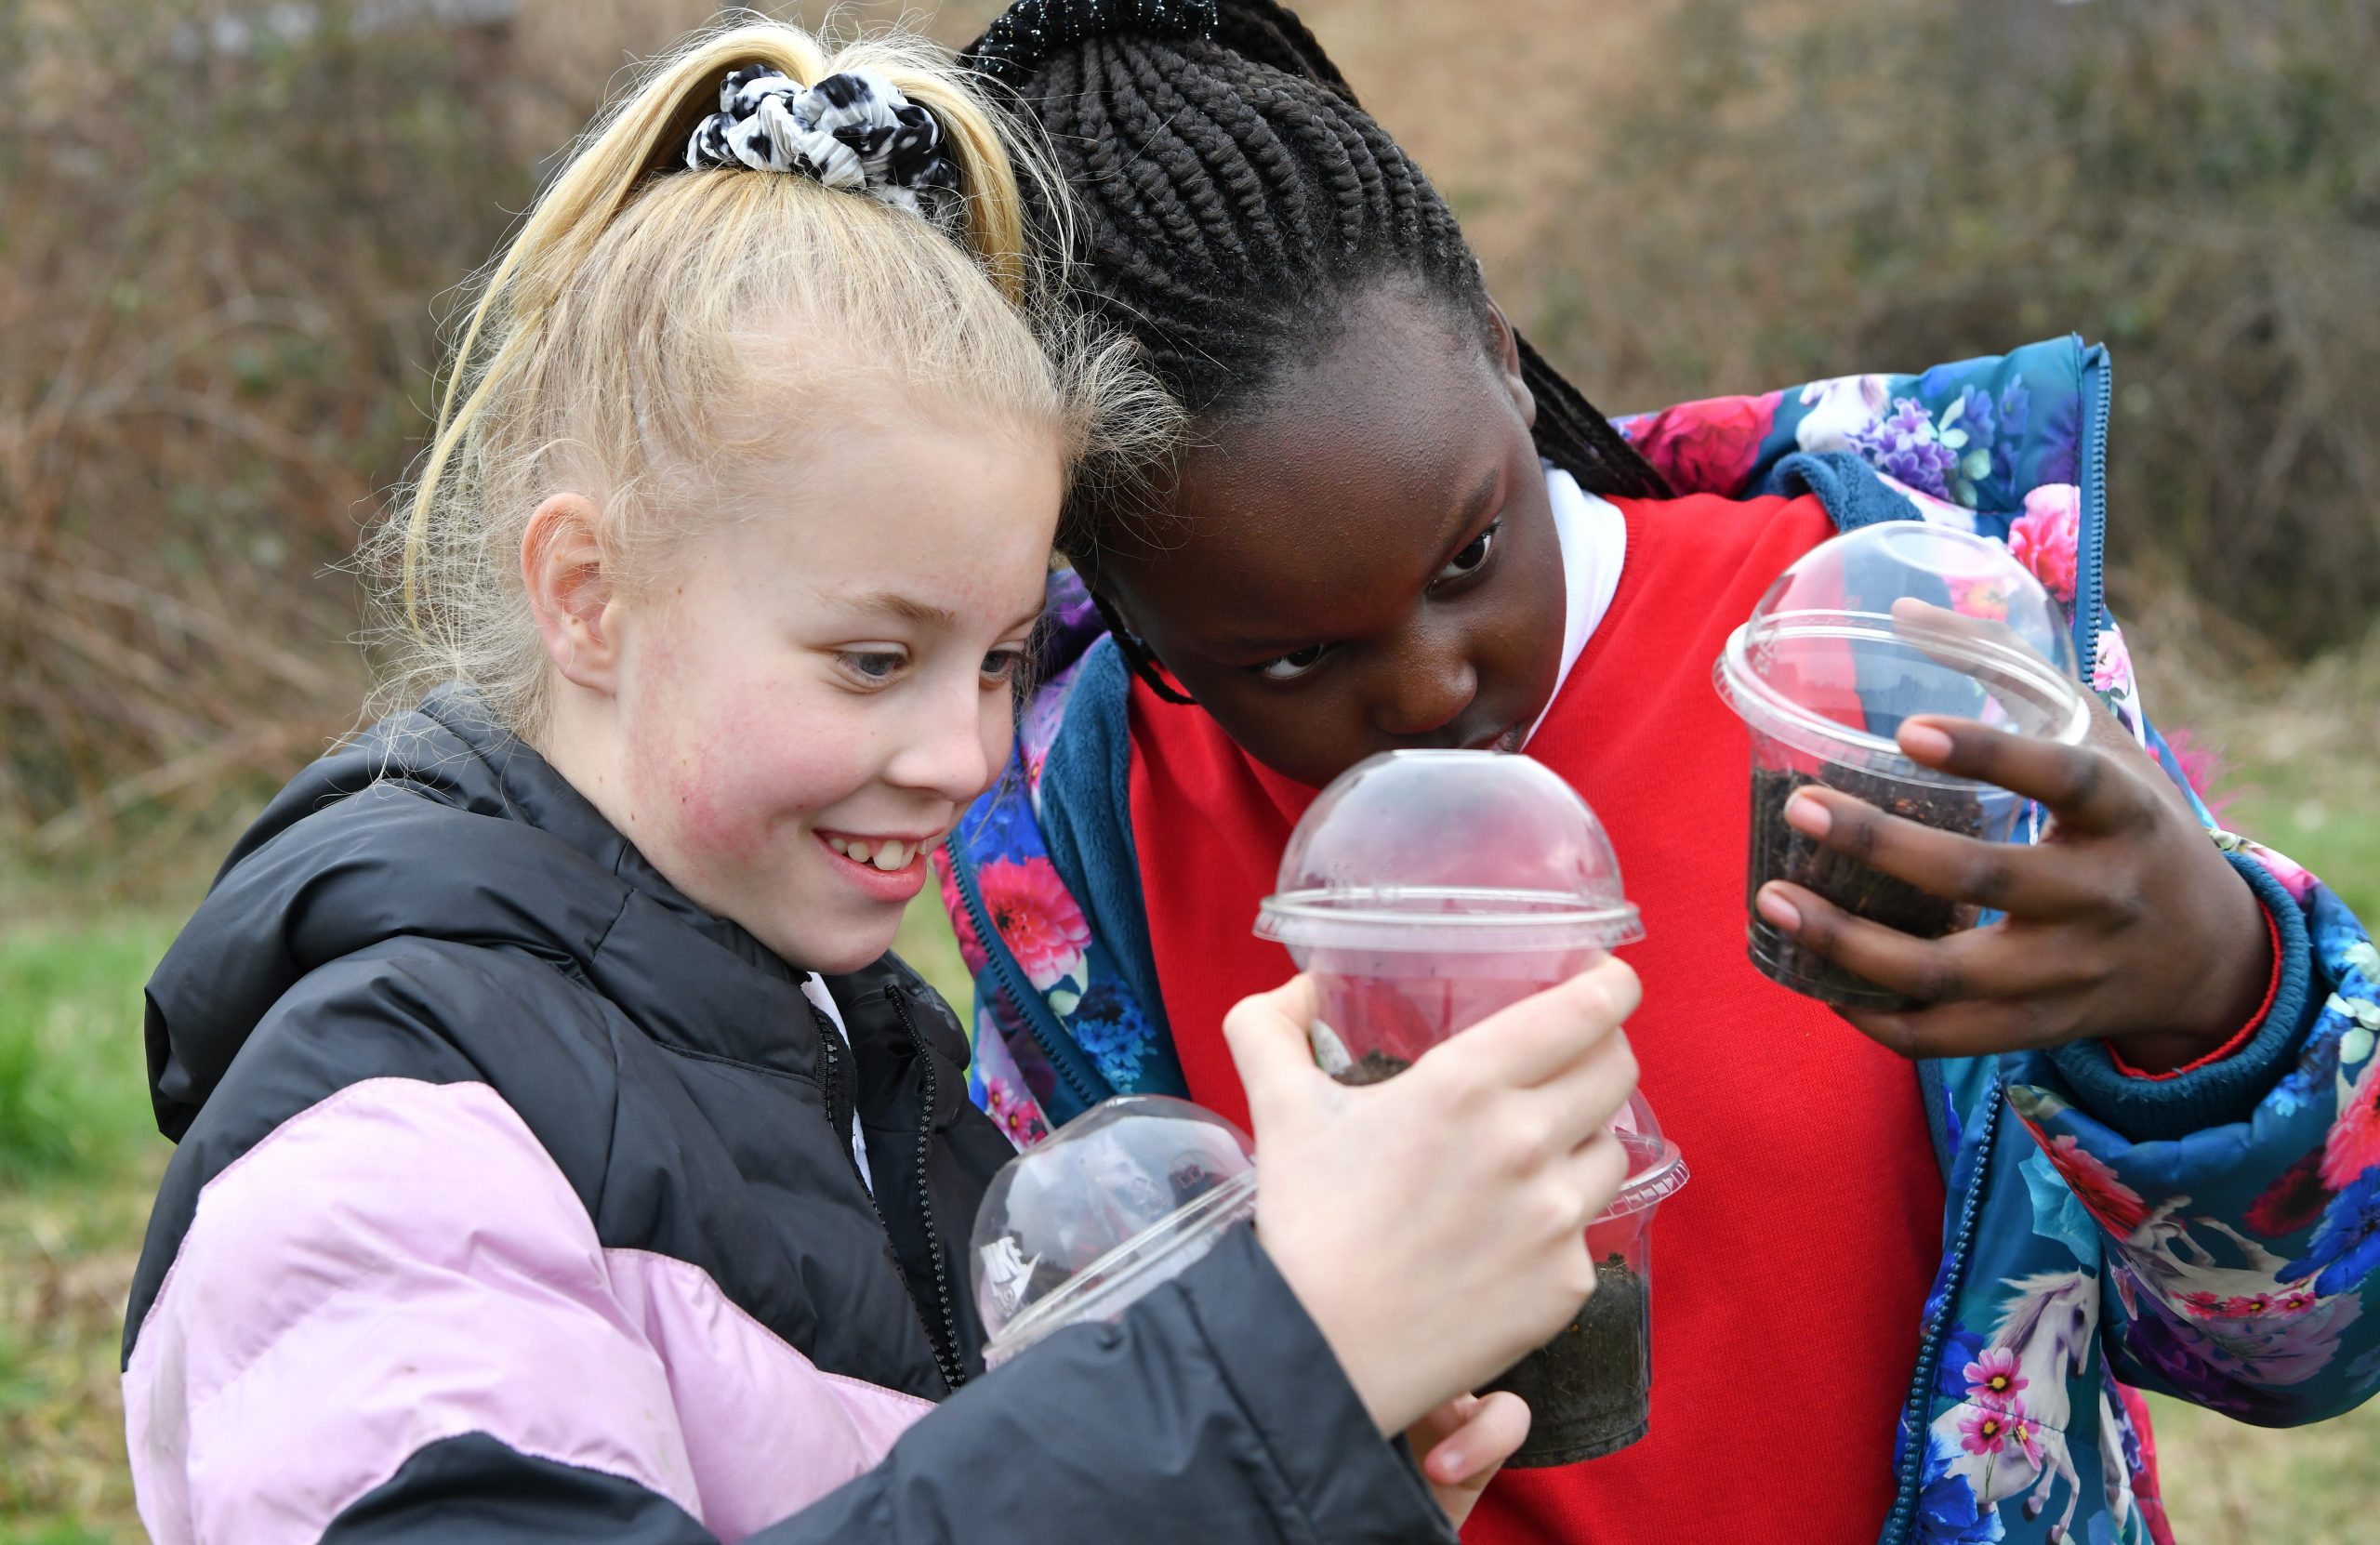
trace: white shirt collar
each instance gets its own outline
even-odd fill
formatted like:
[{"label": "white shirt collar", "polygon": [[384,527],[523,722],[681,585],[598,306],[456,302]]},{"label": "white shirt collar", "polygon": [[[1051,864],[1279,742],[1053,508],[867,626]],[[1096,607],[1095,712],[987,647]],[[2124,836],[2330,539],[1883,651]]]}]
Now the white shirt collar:
[{"label": "white shirt collar", "polygon": [[1548,495],[1561,555],[1566,594],[1566,614],[1561,665],[1553,698],[1528,732],[1532,740],[1606,611],[1616,592],[1625,558],[1627,535],[1626,519],[1611,502],[1582,490],[1570,474],[1548,463],[1545,468]]}]

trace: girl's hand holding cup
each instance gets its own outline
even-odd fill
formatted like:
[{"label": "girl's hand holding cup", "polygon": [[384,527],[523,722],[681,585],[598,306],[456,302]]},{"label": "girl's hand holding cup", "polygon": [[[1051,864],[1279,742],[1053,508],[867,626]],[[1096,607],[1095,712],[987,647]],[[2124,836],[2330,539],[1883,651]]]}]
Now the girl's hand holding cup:
[{"label": "girl's hand holding cup", "polygon": [[1524,1400],[1507,1390],[1461,1395],[1436,1407],[1408,1430],[1407,1439],[1442,1511],[1458,1529],[1462,1525],[1486,1488],[1529,1435],[1531,1413]]},{"label": "girl's hand holding cup", "polygon": [[1624,963],[1606,957],[1571,980],[1516,1003],[1427,1052],[1404,1075],[1371,1087],[1343,1086],[1316,1065],[1309,1038],[1316,996],[1305,976],[1239,1004],[1223,1026],[1246,1089],[1258,1145],[1258,1231],[1274,1261],[1326,1338],[1383,1435],[1403,1432],[1437,1406],[1491,1379],[1567,1324],[1595,1286],[1584,1230],[1617,1196],[1632,1161],[1607,1127],[1634,1091],[1637,1066],[1620,1026],[1640,999],[1636,976]]}]

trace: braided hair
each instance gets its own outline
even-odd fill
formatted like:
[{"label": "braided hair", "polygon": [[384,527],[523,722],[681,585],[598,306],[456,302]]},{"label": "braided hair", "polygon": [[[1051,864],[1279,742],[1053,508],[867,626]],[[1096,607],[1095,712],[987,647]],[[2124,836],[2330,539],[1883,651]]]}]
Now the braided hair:
[{"label": "braided hair", "polygon": [[[1272,0],[1017,0],[962,57],[985,77],[1014,92],[1044,129],[1078,207],[1032,211],[1044,239],[1073,246],[1072,279],[1080,305],[1138,341],[1153,372],[1192,418],[1214,423],[1259,408],[1289,368],[1332,340],[1354,297],[1380,282],[1409,283],[1459,316],[1486,323],[1488,304],[1479,268],[1449,208],[1408,156],[1359,105],[1351,87],[1296,14]],[[1665,497],[1664,481],[1583,396],[1515,334],[1523,378],[1538,404],[1534,436],[1540,454],[1596,494]],[[1058,546],[1079,562],[1092,558],[1121,505],[1111,482],[1068,502]],[[1157,670],[1093,580],[1093,597],[1137,672],[1168,699],[1186,701]]]}]

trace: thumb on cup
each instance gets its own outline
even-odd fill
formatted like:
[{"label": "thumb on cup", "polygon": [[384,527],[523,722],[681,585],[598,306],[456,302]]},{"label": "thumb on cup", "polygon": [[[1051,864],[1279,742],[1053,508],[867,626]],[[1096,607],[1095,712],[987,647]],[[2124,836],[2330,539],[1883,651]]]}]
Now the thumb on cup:
[{"label": "thumb on cup", "polygon": [[1280,1089],[1316,1073],[1308,1031],[1318,1007],[1312,980],[1302,974],[1274,989],[1241,1000],[1225,1017],[1223,1032],[1250,1103],[1251,1117],[1262,1127],[1261,1113]]}]

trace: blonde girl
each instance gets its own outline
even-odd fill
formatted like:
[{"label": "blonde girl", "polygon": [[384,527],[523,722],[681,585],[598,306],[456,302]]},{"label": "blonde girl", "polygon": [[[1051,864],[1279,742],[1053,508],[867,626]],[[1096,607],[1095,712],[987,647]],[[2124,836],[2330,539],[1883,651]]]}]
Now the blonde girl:
[{"label": "blonde girl", "polygon": [[[887,949],[932,851],[1007,756],[1013,693],[1069,469],[1135,399],[1112,366],[1037,335],[1019,236],[1020,153],[964,84],[918,44],[882,39],[831,53],[792,28],[755,24],[696,38],[662,62],[592,131],[485,276],[412,507],[384,538],[406,651],[400,681],[442,683],[300,774],[249,831],[150,985],[147,1030],[159,1124],[179,1145],[161,1190],[126,1317],[126,1431],[143,1520],[157,1540],[1357,1540],[1451,1538],[1397,1433],[1553,1330],[1592,1282],[1579,1226],[1614,1190],[1621,1164],[1600,1127],[1634,1078],[1620,1023],[1634,988],[1617,967],[1533,1000],[1388,1089],[1341,1090],[1302,1056],[1306,998],[1296,984],[1242,1006],[1233,1020],[1263,1148],[1262,1243],[1244,1232],[1112,1326],[1065,1333],[986,1380],[959,1255],[977,1200],[1009,1147],[964,1097],[968,1047],[946,1007]],[[1445,1479],[1489,1466],[1515,1439],[1511,1410],[1440,1407]]]}]

